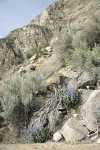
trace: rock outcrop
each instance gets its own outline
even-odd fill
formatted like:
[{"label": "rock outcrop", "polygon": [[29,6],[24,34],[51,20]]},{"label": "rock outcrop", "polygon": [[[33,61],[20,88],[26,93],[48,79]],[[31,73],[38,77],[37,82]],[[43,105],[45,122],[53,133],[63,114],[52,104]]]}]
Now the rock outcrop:
[{"label": "rock outcrop", "polygon": [[68,142],[74,142],[80,140],[82,140],[85,136],[89,134],[89,132],[87,128],[85,126],[81,125],[81,124],[77,119],[71,118],[64,124],[65,125],[61,128],[61,132],[67,143]]},{"label": "rock outcrop", "polygon": [[92,131],[96,131],[97,129],[98,124],[99,126],[100,120],[100,90],[94,90],[91,94],[86,102],[81,109],[82,115],[84,120],[85,120],[87,128]]},{"label": "rock outcrop", "polygon": [[41,26],[45,26],[51,29],[55,34],[61,30],[70,26],[70,27],[74,26],[77,30],[82,30],[82,29],[89,20],[92,19],[90,13],[96,15],[99,13],[99,0],[98,0],[96,4],[93,0],[85,0],[81,2],[80,0],[61,0],[57,2],[56,2],[52,5],[51,5],[45,10],[44,10],[42,14],[36,17],[37,18],[30,23],[32,24],[36,24]]},{"label": "rock outcrop", "polygon": [[82,88],[86,88],[86,86],[95,86],[97,81],[97,80],[96,76],[89,72],[83,72],[82,74],[78,79],[78,84],[77,82],[78,87]]},{"label": "rock outcrop", "polygon": [[5,38],[4,39],[0,39],[0,71],[1,73],[6,71],[14,65],[17,65],[23,62],[26,58],[31,56],[39,51],[44,47],[46,47],[49,43],[50,39],[52,36],[53,35],[51,30],[45,27],[32,24],[30,26],[30,24],[24,27],[13,31]]}]

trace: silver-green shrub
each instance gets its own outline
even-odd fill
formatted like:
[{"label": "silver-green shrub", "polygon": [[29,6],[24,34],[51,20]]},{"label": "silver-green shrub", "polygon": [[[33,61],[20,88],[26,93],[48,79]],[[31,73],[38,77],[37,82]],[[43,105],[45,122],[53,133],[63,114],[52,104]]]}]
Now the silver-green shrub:
[{"label": "silver-green shrub", "polygon": [[87,41],[86,43],[86,39],[81,39],[80,35],[78,38],[78,36],[74,36],[73,39],[74,51],[72,55],[72,58],[71,63],[76,67],[82,70],[87,70],[93,73],[99,74],[100,70],[100,46],[95,44],[95,46],[91,49],[92,48],[88,47]]},{"label": "silver-green shrub", "polygon": [[46,89],[41,80],[37,77],[33,76],[33,74],[29,73],[25,74],[27,75],[22,76],[16,75],[9,80],[4,83],[0,88],[0,100],[3,108],[3,112],[1,114],[5,119],[8,123],[9,121],[12,122],[14,124],[18,123],[19,124],[24,123],[25,119],[27,119],[27,117],[30,105],[34,104],[32,103],[38,103],[35,100],[35,94],[41,92],[45,92],[46,90]]}]

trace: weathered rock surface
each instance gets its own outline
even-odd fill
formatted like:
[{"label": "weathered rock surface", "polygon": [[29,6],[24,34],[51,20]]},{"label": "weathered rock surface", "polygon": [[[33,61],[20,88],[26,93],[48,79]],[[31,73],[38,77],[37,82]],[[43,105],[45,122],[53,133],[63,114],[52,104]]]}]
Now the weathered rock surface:
[{"label": "weathered rock surface", "polygon": [[96,76],[89,72],[83,72],[83,73],[78,79],[78,84],[77,82],[78,87],[83,88],[85,88],[87,86],[95,85],[97,81]]},{"label": "weathered rock surface", "polygon": [[40,26],[32,24],[30,26],[30,24],[24,27],[13,31],[4,39],[0,39],[0,62],[1,74],[3,70],[4,71],[5,71],[11,67],[12,65],[21,63],[28,54],[29,53],[33,52],[34,53],[40,50],[41,50],[42,47],[46,47],[46,44],[47,46],[52,36],[53,35],[51,30],[45,27]]},{"label": "weathered rock surface", "polygon": [[100,139],[98,139],[96,143],[99,144],[100,144]]},{"label": "weathered rock surface", "polygon": [[56,142],[60,141],[62,139],[62,135],[61,135],[60,131],[58,131],[54,133],[53,136],[53,140]]},{"label": "weathered rock surface", "polygon": [[82,29],[89,20],[91,20],[91,16],[90,13],[96,15],[97,13],[98,15],[100,10],[99,7],[99,0],[97,0],[97,2],[96,4],[94,0],[85,0],[81,2],[80,0],[74,1],[76,0],[65,0],[61,1],[56,2],[52,5],[51,5],[40,15],[36,17],[37,18],[30,23],[34,24],[34,23],[41,26],[45,26],[51,29],[55,34],[59,32],[61,30],[67,27],[72,27],[74,26],[78,31]]},{"label": "weathered rock surface", "polygon": [[89,97],[81,109],[82,115],[84,120],[85,120],[87,128],[92,131],[96,131],[97,129],[97,121],[99,124],[100,120],[100,90],[94,90]]},{"label": "weathered rock surface", "polygon": [[73,67],[69,66],[68,66],[66,67],[65,67],[59,70],[59,74],[61,74],[61,75],[72,79],[73,78],[78,77],[80,75],[80,71],[79,70],[75,70]]},{"label": "weathered rock surface", "polygon": [[78,90],[81,94],[81,99],[82,97],[81,102],[81,106],[80,107],[82,107],[82,105],[86,102],[93,91],[93,90],[82,89],[78,89]]},{"label": "weathered rock surface", "polygon": [[34,60],[38,59],[38,55],[36,54],[34,54],[30,59],[30,61],[36,61]]},{"label": "weathered rock surface", "polygon": [[81,123],[77,120],[73,118],[70,118],[64,125],[61,129],[61,132],[67,143],[68,142],[73,142],[83,139],[87,134],[88,136],[89,132],[87,128],[85,126],[81,125]]},{"label": "weathered rock surface", "polygon": [[61,124],[64,117],[64,116],[59,110],[59,106],[61,102],[60,103],[59,99],[56,99],[54,98],[50,100],[45,104],[45,106],[38,111],[39,112],[34,113],[31,119],[30,125],[31,123],[34,129],[35,125],[36,126],[38,127],[39,125],[39,127],[47,125],[50,131],[54,133],[56,130],[56,128],[57,124]]}]

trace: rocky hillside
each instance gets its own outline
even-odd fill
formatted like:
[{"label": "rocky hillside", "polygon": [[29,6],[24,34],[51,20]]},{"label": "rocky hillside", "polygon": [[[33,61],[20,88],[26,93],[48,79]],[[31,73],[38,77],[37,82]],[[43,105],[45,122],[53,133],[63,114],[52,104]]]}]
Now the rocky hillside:
[{"label": "rocky hillside", "polygon": [[100,1],[88,0],[81,1],[77,0],[60,0],[53,4],[43,11],[43,13],[35,18],[30,24],[19,29],[14,30],[6,37],[0,40],[0,141],[7,143],[41,143],[52,139],[56,142],[64,139],[67,142],[86,142],[86,143],[98,140],[99,144],[100,124],[100,73],[100,20],[99,16],[100,12]]},{"label": "rocky hillside", "polygon": [[57,2],[50,6],[45,10],[43,12],[41,15],[36,17],[37,18],[30,23],[42,26],[45,26],[49,28],[54,32],[59,32],[61,29],[66,28],[70,26],[71,27],[75,27],[78,31],[82,30],[86,23],[92,19],[92,14],[94,15],[98,15],[100,10],[100,4],[99,6],[100,1],[98,0],[96,2],[92,0],[91,1],[86,0],[82,1],[78,0],[61,0]]},{"label": "rocky hillside", "polygon": [[44,47],[46,47],[49,43],[50,39],[52,36],[53,35],[51,30],[45,27],[36,25],[34,24],[32,25],[30,24],[20,29],[15,30],[10,33],[6,38],[0,40],[0,62],[1,74],[10,68],[14,65],[17,65],[23,62],[26,58],[30,56],[31,51],[33,51],[35,53],[34,51],[38,51]]},{"label": "rocky hillside", "polygon": [[87,22],[89,22],[95,15],[98,16],[100,11],[100,9],[99,0],[96,1],[96,4],[93,0],[89,1],[85,0],[80,2],[79,0],[75,1],[75,0],[70,1],[70,0],[61,0],[57,2],[48,7],[41,15],[36,17],[36,19],[32,21],[29,25],[23,27],[23,28],[12,31],[6,38],[2,39],[0,39],[0,65],[1,71],[0,69],[1,74],[0,72],[1,75],[3,70],[4,72],[9,69],[12,65],[19,64],[23,62],[25,56],[31,54],[24,54],[28,52],[26,51],[31,51],[33,48],[33,51],[36,51],[41,49],[42,48],[47,46],[50,42],[50,38],[54,36],[54,35],[57,36],[60,31],[67,28],[68,31],[69,29],[69,27],[75,28],[76,30],[80,31],[83,29]]}]

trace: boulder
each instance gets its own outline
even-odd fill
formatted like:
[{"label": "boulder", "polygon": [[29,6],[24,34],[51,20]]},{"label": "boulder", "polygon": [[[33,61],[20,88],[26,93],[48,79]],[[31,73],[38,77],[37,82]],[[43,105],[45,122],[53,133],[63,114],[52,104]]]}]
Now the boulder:
[{"label": "boulder", "polygon": [[78,79],[78,84],[77,82],[78,87],[82,88],[86,88],[86,86],[94,86],[96,84],[97,80],[96,76],[89,72],[83,72],[82,74]]},{"label": "boulder", "polygon": [[38,55],[36,54],[34,54],[30,59],[30,61],[36,61],[34,60],[38,59]]},{"label": "boulder", "polygon": [[64,124],[64,125],[61,129],[61,133],[65,139],[67,143],[68,142],[74,142],[80,140],[82,140],[85,136],[89,134],[89,132],[87,128],[85,126],[81,125],[81,124],[77,119],[71,118]]},{"label": "boulder", "polygon": [[88,89],[89,90],[85,89],[78,89],[78,90],[81,94],[81,106],[79,107],[82,107],[85,102],[86,102],[93,91],[94,90]]},{"label": "boulder", "polygon": [[96,135],[95,135],[91,137],[92,142],[93,141],[97,140],[98,136]]},{"label": "boulder", "polygon": [[94,90],[91,94],[87,100],[83,105],[81,109],[81,112],[84,120],[85,120],[87,128],[92,131],[96,131],[97,127],[97,122],[99,121],[100,117],[100,90]]},{"label": "boulder", "polygon": [[70,78],[74,78],[79,76],[80,75],[80,71],[79,70],[75,70],[72,66],[68,66],[66,67],[65,67],[59,70],[59,74],[66,77]]},{"label": "boulder", "polygon": [[22,74],[21,75],[26,73],[27,71],[28,70],[24,67],[21,67],[17,72],[18,74]]},{"label": "boulder", "polygon": [[62,139],[62,135],[61,135],[60,131],[58,131],[54,133],[53,136],[53,140],[56,142],[60,141]]},{"label": "boulder", "polygon": [[99,144],[100,144],[100,138],[99,138],[96,143]]},{"label": "boulder", "polygon": [[49,46],[44,49],[48,52],[52,52],[52,50],[51,46]]}]

